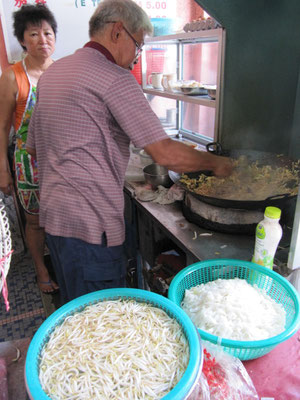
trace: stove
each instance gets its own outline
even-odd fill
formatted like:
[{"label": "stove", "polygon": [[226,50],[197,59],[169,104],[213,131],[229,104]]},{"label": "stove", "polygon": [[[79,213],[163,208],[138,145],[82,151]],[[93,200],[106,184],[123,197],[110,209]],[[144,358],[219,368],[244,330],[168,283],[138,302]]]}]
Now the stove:
[{"label": "stove", "polygon": [[208,204],[196,198],[191,194],[186,192],[182,205],[183,209],[183,214],[188,221],[194,223],[203,228],[219,232],[238,234],[236,233],[254,235],[255,233],[256,225],[264,218],[264,210],[250,210],[240,209],[224,208]]}]

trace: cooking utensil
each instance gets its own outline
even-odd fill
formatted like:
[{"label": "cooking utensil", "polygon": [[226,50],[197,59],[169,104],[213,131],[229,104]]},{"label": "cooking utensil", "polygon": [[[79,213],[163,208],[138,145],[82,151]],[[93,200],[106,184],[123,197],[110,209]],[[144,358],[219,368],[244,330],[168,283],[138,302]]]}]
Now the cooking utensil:
[{"label": "cooking utensil", "polygon": [[153,163],[143,168],[143,170],[146,182],[150,184],[155,189],[160,185],[165,186],[163,187],[169,188],[173,183],[168,174],[168,169],[156,163]]},{"label": "cooking utensil", "polygon": [[[252,210],[263,209],[267,206],[273,206],[281,208],[284,208],[288,201],[297,197],[288,193],[270,196],[262,200],[251,200],[227,199],[207,196],[195,193],[188,188],[187,185],[182,182],[178,181],[178,176],[174,173],[172,175],[173,179],[177,179],[177,183],[198,199],[209,204],[225,208],[245,209]],[[248,163],[258,162],[259,166],[269,165],[275,168],[284,167],[291,167],[295,160],[292,159],[285,156],[280,156],[274,153],[249,150],[223,150],[221,144],[217,142],[208,143],[206,147],[208,151],[217,155],[227,156],[236,159],[242,156],[246,157]],[[186,173],[187,176],[192,179],[197,178],[203,173],[207,175],[211,175],[211,171],[197,171],[199,172]]]}]

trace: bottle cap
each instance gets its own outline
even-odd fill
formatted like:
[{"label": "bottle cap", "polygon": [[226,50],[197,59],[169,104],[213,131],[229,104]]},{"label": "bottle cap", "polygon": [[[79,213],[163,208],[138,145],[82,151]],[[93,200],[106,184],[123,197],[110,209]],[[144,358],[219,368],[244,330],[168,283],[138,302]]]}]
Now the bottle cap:
[{"label": "bottle cap", "polygon": [[274,219],[279,219],[281,215],[281,210],[279,208],[275,207],[268,206],[270,207],[266,207],[264,215],[269,218]]}]

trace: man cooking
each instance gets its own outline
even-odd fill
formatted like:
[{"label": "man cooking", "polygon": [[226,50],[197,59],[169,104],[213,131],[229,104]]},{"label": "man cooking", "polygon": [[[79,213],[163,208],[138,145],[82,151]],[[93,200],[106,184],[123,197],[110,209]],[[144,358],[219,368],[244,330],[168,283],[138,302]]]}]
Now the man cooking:
[{"label": "man cooking", "polygon": [[130,153],[128,148],[131,140],[136,147],[142,147],[157,163],[177,172],[188,172],[200,170],[212,170],[216,176],[228,176],[233,168],[229,159],[198,151],[168,137],[149,105],[140,87],[129,70],[142,51],[145,36],[152,33],[152,25],[146,13],[133,0],[102,0],[89,22],[90,42],[74,53],[55,62],[42,76],[38,83],[37,102],[31,120],[27,142],[27,151],[37,156],[40,184],[40,225],[45,228],[47,240],[59,285],[62,303],[87,293],[106,288],[125,286],[126,262],[123,249],[125,235],[123,211],[123,186]]}]

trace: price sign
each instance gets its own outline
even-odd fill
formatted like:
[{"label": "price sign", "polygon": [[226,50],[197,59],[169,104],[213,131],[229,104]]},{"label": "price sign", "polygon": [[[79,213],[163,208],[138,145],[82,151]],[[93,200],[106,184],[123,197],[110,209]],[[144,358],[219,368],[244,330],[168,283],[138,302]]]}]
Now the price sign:
[{"label": "price sign", "polygon": [[176,0],[160,0],[162,1],[154,0],[135,0],[136,3],[145,10],[150,18],[172,18],[176,17]]}]

